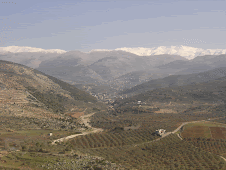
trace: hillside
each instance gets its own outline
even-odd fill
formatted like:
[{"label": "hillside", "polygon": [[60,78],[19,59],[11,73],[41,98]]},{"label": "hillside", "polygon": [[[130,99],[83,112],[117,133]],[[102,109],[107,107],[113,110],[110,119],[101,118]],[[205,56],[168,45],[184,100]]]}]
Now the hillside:
[{"label": "hillside", "polygon": [[158,66],[158,68],[162,70],[163,71],[167,71],[171,72],[176,75],[187,74],[197,73],[202,72],[216,68],[221,67],[225,67],[226,61],[226,55],[224,54],[220,54],[222,55],[210,55],[198,56],[195,58],[191,60],[187,61],[173,61],[169,63]]},{"label": "hillside", "polygon": [[0,60],[0,108],[1,116],[5,116],[10,117],[16,121],[15,117],[19,117],[41,119],[51,118],[50,124],[54,119],[65,118],[70,118],[69,115],[73,115],[86,109],[86,112],[91,112],[95,108],[103,109],[106,107],[102,104],[97,102],[96,98],[83,91],[82,91],[71,85],[51,76],[49,76],[41,72],[23,65],[14,63],[7,61]]},{"label": "hillside", "polygon": [[[210,80],[206,82],[189,84],[189,85],[160,88],[133,96],[122,100],[118,100],[113,104],[114,108],[122,111],[128,110],[137,112],[137,101],[142,101],[144,107],[140,107],[140,112],[144,112],[148,111],[147,109],[152,112],[157,113],[163,113],[167,112],[172,113],[190,113],[191,115],[198,114],[210,114],[214,115],[216,114],[225,115],[225,102],[226,102],[225,98],[226,92],[225,88],[226,82],[226,76],[213,80]],[[148,107],[145,107],[146,103]]]},{"label": "hillside", "polygon": [[[84,124],[80,117],[89,113],[93,114],[97,112],[106,110],[106,106],[104,104],[97,102],[96,98],[83,91],[80,90],[69,84],[58,79],[26,66],[7,61],[0,60],[0,161],[1,159],[0,169],[57,169],[82,169],[82,167],[103,167],[105,163],[111,166],[106,169],[111,169],[118,166],[100,157],[90,156],[85,156],[72,150],[72,146],[67,143],[67,144],[52,145],[52,140],[76,134],[85,134],[90,131],[91,128]],[[72,164],[75,159],[80,164]],[[65,161],[70,161],[70,165],[65,165]]]},{"label": "hillside", "polygon": [[[92,87],[99,86],[109,89],[104,93],[107,93],[107,98],[113,99],[115,95],[112,91],[118,92],[118,91],[132,87],[146,82],[152,80],[166,77],[170,75],[183,75],[204,72],[215,68],[222,67],[226,65],[224,50],[206,50],[183,46],[173,46],[171,47],[161,47],[149,49],[147,48],[121,48],[113,50],[93,50],[87,53],[79,51],[72,51],[48,50],[23,47],[14,47],[4,48],[5,52],[0,54],[0,59],[18,63],[37,69],[42,72],[74,85],[78,86],[82,90],[86,89],[88,93],[98,94],[100,90]],[[162,87],[168,87],[167,86],[160,86]]]},{"label": "hillside", "polygon": [[[0,59],[18,63],[37,69],[42,72],[67,82],[71,84],[82,84],[90,88],[94,85],[110,86],[116,91],[123,88],[127,87],[131,87],[143,82],[156,78],[161,78],[170,74],[171,73],[161,72],[161,69],[155,68],[158,66],[169,63],[173,61],[178,60],[187,61],[187,59],[183,57],[176,55],[168,55],[168,54],[145,56],[141,56],[128,52],[119,50],[117,51],[93,51],[89,53],[86,53],[78,51],[71,51],[62,53],[28,52],[16,52],[0,53]],[[132,74],[135,74],[136,80],[134,81]]]},{"label": "hillside", "polygon": [[147,82],[140,84],[129,89],[126,89],[119,93],[122,94],[126,94],[129,96],[141,93],[158,88],[172,87],[175,86],[182,86],[190,84],[199,83],[217,79],[221,77],[222,77],[226,76],[226,67],[222,67],[214,69],[204,72],[191,74],[183,75],[172,75],[164,78],[151,80]]},{"label": "hillside", "polygon": [[[127,52],[122,51],[100,52],[93,52],[88,54],[82,53],[84,54],[73,51],[62,54],[58,57],[42,62],[39,66],[38,70],[42,71],[50,75],[54,74],[59,77],[64,76],[65,79],[70,79],[77,82],[85,76],[93,78],[97,81],[105,82],[107,80],[111,80],[113,79],[131,72],[143,70],[150,70],[154,67],[171,62],[178,59],[182,60],[186,60],[185,58],[178,56],[165,55],[151,56],[138,56],[134,54]],[[54,71],[59,70],[58,73]],[[78,76],[80,78],[77,80]],[[73,75],[70,73],[73,72]]]},{"label": "hillside", "polygon": [[[17,64],[5,61],[1,61],[1,77],[0,82],[2,107],[0,121],[0,146],[4,152],[0,152],[0,154],[6,154],[1,158],[2,164],[0,167],[10,167],[14,168],[23,167],[27,167],[35,169],[56,169],[79,169],[83,168],[120,169],[141,169],[160,168],[164,169],[175,168],[186,166],[189,169],[194,168],[219,167],[224,169],[226,165],[221,157],[212,153],[198,149],[191,144],[178,138],[177,132],[179,126],[184,122],[205,120],[211,118],[217,118],[224,115],[226,110],[223,103],[225,95],[224,89],[226,82],[226,76],[207,83],[167,88],[156,89],[124,100],[119,100],[114,103],[114,108],[106,110],[104,106],[97,102],[93,97],[69,84],[50,76],[44,74],[39,71]],[[88,127],[80,123],[76,116],[83,113],[92,112],[92,116],[89,120],[90,125],[94,127],[104,129],[99,133],[91,133]],[[75,133],[78,137],[52,145],[51,142],[55,140]],[[155,129],[163,128],[167,130],[167,134],[164,138],[155,135]],[[197,160],[204,160],[204,165],[193,164],[193,155],[205,155],[202,157],[198,157]],[[141,106],[137,106],[137,99],[142,101]],[[13,147],[19,148],[18,152],[11,151]],[[177,154],[183,155],[175,159]],[[78,134],[85,130],[84,135]],[[52,136],[48,135],[50,132],[54,132]],[[162,161],[157,162],[160,156]],[[184,166],[179,166],[181,161]],[[221,154],[225,154],[222,150]]]}]

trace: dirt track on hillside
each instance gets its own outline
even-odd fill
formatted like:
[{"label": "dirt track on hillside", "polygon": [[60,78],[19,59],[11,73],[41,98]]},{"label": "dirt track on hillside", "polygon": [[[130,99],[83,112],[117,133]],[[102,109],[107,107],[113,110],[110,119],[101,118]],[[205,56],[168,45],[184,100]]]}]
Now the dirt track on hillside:
[{"label": "dirt track on hillside", "polygon": [[104,130],[100,128],[95,128],[93,127],[88,123],[90,119],[89,119],[93,114],[94,116],[95,112],[87,115],[82,116],[79,118],[80,124],[83,124],[91,129],[91,131],[84,132],[80,134],[76,134],[61,138],[57,139],[52,142],[52,144],[55,144],[57,142],[62,142],[69,139],[74,138],[78,136],[85,135],[92,133],[96,133],[101,132]]},{"label": "dirt track on hillside", "polygon": [[[78,134],[72,135],[58,139],[55,140],[51,143],[54,144],[57,142],[61,142],[78,136],[85,135],[92,133],[96,133],[101,132],[104,130],[100,128],[95,128],[91,126],[88,122],[89,122],[89,118],[97,112],[95,112],[87,115],[84,115],[79,118],[80,123],[83,124],[91,129],[91,131],[80,133],[82,134]],[[171,132],[167,132],[164,134],[159,138],[155,140],[149,142],[154,142],[159,140],[171,134],[173,134],[177,132],[179,130],[185,125],[189,123],[194,123],[206,121],[208,120],[201,120],[199,121],[195,121],[185,122],[183,123],[177,128],[173,131]],[[218,118],[213,118],[216,119],[220,119]],[[138,145],[133,145],[136,146]],[[220,118],[222,118],[221,116]],[[212,118],[211,120],[213,120]]]}]

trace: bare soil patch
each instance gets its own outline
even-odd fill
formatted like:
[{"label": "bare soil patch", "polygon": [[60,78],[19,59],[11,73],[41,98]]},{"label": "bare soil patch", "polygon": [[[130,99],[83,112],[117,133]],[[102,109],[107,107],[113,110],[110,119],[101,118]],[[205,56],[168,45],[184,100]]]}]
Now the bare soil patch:
[{"label": "bare soil patch", "polygon": [[178,113],[174,110],[170,109],[161,109],[158,111],[153,112],[155,113]]},{"label": "bare soil patch", "polygon": [[69,115],[74,118],[79,118],[79,117],[84,115],[84,112],[72,112],[74,113],[70,113]]}]

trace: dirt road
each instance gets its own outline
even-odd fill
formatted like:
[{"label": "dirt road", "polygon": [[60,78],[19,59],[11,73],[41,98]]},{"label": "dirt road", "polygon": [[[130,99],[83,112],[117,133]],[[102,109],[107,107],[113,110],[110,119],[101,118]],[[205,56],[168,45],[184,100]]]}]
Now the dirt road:
[{"label": "dirt road", "polygon": [[[65,140],[73,138],[78,136],[85,135],[92,133],[95,133],[103,131],[103,129],[99,128],[95,128],[93,127],[88,123],[90,119],[89,118],[97,112],[92,113],[87,115],[85,115],[80,117],[79,120],[81,124],[83,124],[91,129],[91,131],[80,133],[82,134],[78,134],[72,135],[58,139],[55,140],[51,143],[54,144],[57,142],[61,142]],[[154,142],[159,140],[171,134],[173,134],[177,132],[179,130],[185,125],[189,123],[195,123],[200,122],[207,121],[209,120],[202,120],[198,121],[195,121],[185,122],[181,124],[178,128],[171,132],[167,132],[164,134],[159,138],[155,140],[149,142]],[[220,119],[218,118],[213,118],[216,119]],[[213,120],[212,118],[211,120]],[[136,144],[135,146],[137,146]]]},{"label": "dirt road", "polygon": [[[195,121],[185,122],[180,125],[180,126],[173,131],[171,132],[167,132],[160,137],[160,138],[147,142],[144,142],[147,143],[155,142],[159,140],[160,140],[165,137],[171,134],[173,134],[177,132],[185,125],[189,123],[194,123],[206,121],[207,120],[201,120],[199,121]],[[135,146],[140,145],[140,144],[135,144],[137,145],[133,145]],[[181,137],[178,138],[183,139]],[[141,145],[142,144],[143,144],[142,142]]]},{"label": "dirt road", "polygon": [[87,115],[85,115],[80,117],[78,121],[81,123],[79,124],[83,124],[84,122],[84,125],[90,128],[90,131],[84,132],[80,134],[76,134],[65,137],[58,139],[55,140],[51,143],[54,144],[57,142],[61,142],[78,136],[85,135],[92,133],[95,133],[103,131],[103,129],[99,128],[95,128],[93,127],[88,123],[90,119],[89,119],[93,114],[94,116],[95,112]]}]

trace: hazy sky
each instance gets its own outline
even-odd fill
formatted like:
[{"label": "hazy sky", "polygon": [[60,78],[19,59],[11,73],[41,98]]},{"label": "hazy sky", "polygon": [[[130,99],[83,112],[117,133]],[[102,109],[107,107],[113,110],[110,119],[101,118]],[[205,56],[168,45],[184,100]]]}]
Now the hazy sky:
[{"label": "hazy sky", "polygon": [[27,46],[48,49],[62,49],[67,51],[74,50],[89,51],[92,49],[112,49],[124,47],[146,47],[148,48],[160,46],[183,45],[207,49],[208,48],[216,49],[215,48],[226,49],[226,0],[145,0],[18,0],[4,1],[0,2],[0,45],[3,47],[15,45],[18,46]]}]

